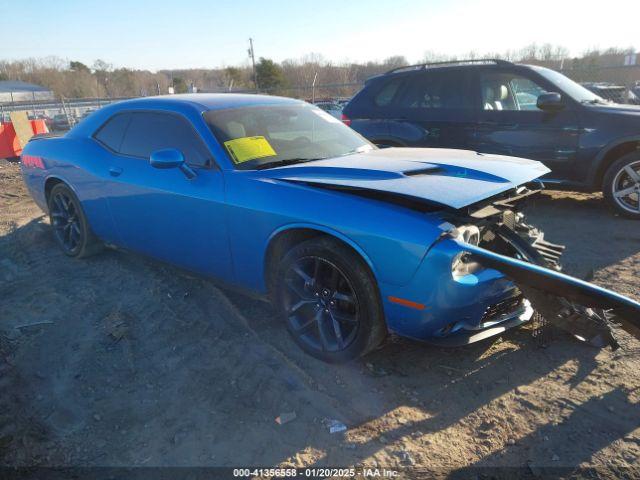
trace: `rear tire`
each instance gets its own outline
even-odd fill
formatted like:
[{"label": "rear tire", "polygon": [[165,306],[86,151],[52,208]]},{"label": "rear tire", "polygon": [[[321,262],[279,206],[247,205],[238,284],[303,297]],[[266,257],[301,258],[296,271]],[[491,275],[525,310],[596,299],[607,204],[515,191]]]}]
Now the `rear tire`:
[{"label": "rear tire", "polygon": [[616,212],[625,217],[635,219],[640,219],[640,151],[634,151],[623,156],[617,160],[607,169],[603,179],[603,195],[609,206]]},{"label": "rear tire", "polygon": [[277,308],[294,340],[304,351],[321,360],[331,363],[346,362],[366,354],[378,346],[386,336],[386,327],[380,299],[375,279],[364,261],[354,252],[340,242],[330,237],[318,237],[300,243],[287,253],[277,266],[274,297]]},{"label": "rear tire", "polygon": [[59,183],[52,188],[48,198],[48,204],[50,223],[53,229],[54,238],[64,253],[70,257],[83,258],[100,252],[103,246],[97,237],[92,233],[81,205],[79,201],[71,189],[65,183]]}]

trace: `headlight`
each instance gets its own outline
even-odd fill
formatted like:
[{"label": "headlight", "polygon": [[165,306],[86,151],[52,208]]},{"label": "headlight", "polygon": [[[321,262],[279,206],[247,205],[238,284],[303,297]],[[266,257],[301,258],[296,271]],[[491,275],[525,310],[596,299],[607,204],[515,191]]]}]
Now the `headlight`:
[{"label": "headlight", "polygon": [[459,240],[472,245],[478,245],[480,240],[480,232],[478,227],[474,225],[464,225],[456,228],[456,232],[455,237]]},{"label": "headlight", "polygon": [[[451,266],[454,279],[459,279],[462,277],[473,274],[482,269],[481,265],[474,261],[472,261],[470,255],[465,252],[459,252],[454,258]],[[455,237],[462,242],[474,245],[479,245],[480,239],[480,231],[478,227],[474,225],[464,225],[456,228]]]},{"label": "headlight", "polygon": [[462,277],[476,273],[482,269],[482,266],[478,263],[472,260],[467,252],[460,252],[453,258],[451,266],[452,275],[456,280]]},{"label": "headlight", "polygon": [[[483,266],[472,260],[468,252],[458,252],[452,260],[451,266],[451,270],[453,278],[458,281],[464,277],[467,278],[462,282],[473,281],[473,277],[468,276],[483,270]],[[478,227],[474,225],[464,225],[457,227],[445,222],[440,228],[448,232],[449,235],[461,242],[477,246],[480,241],[480,231]]]}]

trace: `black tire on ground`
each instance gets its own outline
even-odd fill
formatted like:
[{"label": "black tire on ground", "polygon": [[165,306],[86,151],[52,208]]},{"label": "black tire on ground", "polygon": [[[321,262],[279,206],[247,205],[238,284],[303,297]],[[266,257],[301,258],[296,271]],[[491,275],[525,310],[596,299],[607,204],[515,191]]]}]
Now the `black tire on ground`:
[{"label": "black tire on ground", "polygon": [[65,183],[58,183],[51,190],[47,199],[49,211],[49,217],[55,240],[66,255],[77,258],[84,258],[102,251],[103,245],[91,230],[81,205],[79,201],[71,189]]},{"label": "black tire on ground", "polygon": [[380,345],[387,333],[380,297],[374,276],[362,258],[336,239],[326,236],[309,239],[297,245],[286,254],[276,267],[275,286],[273,300],[292,337],[304,351],[321,360],[331,363],[346,362],[366,354]]},{"label": "black tire on ground", "polygon": [[[636,219],[640,219],[640,151],[636,150],[625,155],[612,163],[606,171],[603,180],[602,188],[604,197],[609,206],[616,212],[626,217]],[[632,191],[635,187],[635,192],[630,195],[632,196],[618,197],[614,194],[626,191]]]}]

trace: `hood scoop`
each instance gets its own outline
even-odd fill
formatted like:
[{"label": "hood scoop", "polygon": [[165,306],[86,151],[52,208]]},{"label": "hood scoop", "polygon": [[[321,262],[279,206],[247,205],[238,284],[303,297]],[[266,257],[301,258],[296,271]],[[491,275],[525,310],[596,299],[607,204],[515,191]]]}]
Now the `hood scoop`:
[{"label": "hood scoop", "polygon": [[434,174],[438,174],[442,173],[443,169],[437,166],[431,166],[429,167],[412,170],[401,172],[406,176],[417,176]]}]

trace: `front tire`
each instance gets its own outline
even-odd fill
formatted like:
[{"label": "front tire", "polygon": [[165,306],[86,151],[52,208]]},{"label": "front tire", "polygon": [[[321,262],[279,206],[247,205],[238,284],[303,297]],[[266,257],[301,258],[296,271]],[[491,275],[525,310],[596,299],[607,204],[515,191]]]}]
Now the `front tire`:
[{"label": "front tire", "polygon": [[640,219],[640,152],[635,151],[621,157],[612,164],[607,170],[603,179],[603,194],[605,199],[611,208],[616,212],[628,218]]},{"label": "front tire", "polygon": [[79,201],[71,189],[63,183],[59,183],[52,188],[48,198],[48,204],[50,223],[53,229],[54,237],[59,246],[65,254],[71,257],[82,258],[98,253],[102,249],[102,245],[91,231],[85,215]]},{"label": "front tire", "polygon": [[304,351],[321,360],[332,363],[342,363],[367,354],[381,343],[387,333],[380,299],[375,280],[368,267],[358,255],[340,242],[329,237],[319,237],[298,244],[282,259],[277,268],[274,300],[288,330],[296,342]]}]

